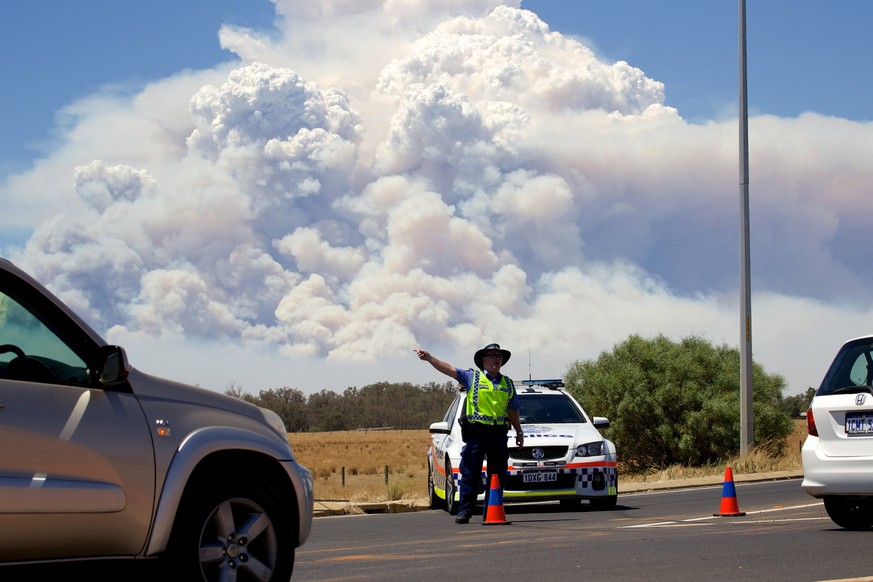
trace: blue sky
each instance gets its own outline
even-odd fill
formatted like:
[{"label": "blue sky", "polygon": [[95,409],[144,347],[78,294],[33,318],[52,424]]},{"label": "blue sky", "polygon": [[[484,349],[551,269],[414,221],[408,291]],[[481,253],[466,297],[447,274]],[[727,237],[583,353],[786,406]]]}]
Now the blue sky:
[{"label": "blue sky", "polygon": [[275,15],[273,4],[267,0],[155,0],[147,2],[119,2],[112,0],[86,0],[82,1],[48,0],[41,2],[5,2],[0,5],[0,49],[4,56],[4,89],[0,95],[2,136],[0,142],[0,173],[29,162],[52,138],[58,112],[75,100],[96,92],[106,86],[115,86],[118,91],[136,91],[147,83],[187,69],[207,68],[235,57],[220,47],[217,34],[223,22],[254,27],[269,27]]},{"label": "blue sky", "polygon": [[[120,91],[138,89],[145,83],[188,69],[206,68],[235,57],[219,45],[216,31],[224,23],[269,30],[275,15],[273,4],[267,0],[157,0],[142,2],[48,0],[43,2],[5,2],[0,5],[0,50],[4,56],[4,89],[0,95],[0,177],[29,163],[51,141],[60,110],[75,100],[112,84]],[[604,59],[625,60],[666,85],[666,103],[678,108],[685,120],[701,122],[736,112],[738,64],[737,1],[670,0],[667,4],[645,0],[523,0],[522,7],[536,12],[553,30],[590,39]],[[793,116],[807,110],[861,121],[872,119],[869,95],[873,92],[873,35],[873,3],[866,0],[839,0],[827,3],[816,0],[752,0],[747,2],[748,81],[750,111]]]},{"label": "blue sky", "polygon": [[[700,121],[725,115],[725,105],[736,106],[738,70],[738,2],[727,0],[712,1],[674,0],[663,2],[616,0],[611,2],[528,0],[522,4],[538,14],[555,29],[591,38],[606,59],[624,59],[666,85],[666,103],[677,107],[685,119]],[[869,34],[873,18],[873,4],[864,0],[838,0],[830,3],[813,0],[746,0],[748,92],[750,110],[774,115],[795,116],[807,110],[861,121],[873,118],[867,96],[872,88],[869,71],[873,70],[873,35]]]},{"label": "blue sky", "polygon": [[[418,346],[464,366],[475,349],[494,341],[531,357],[535,375],[556,376],[578,358],[592,358],[630,335],[701,336],[735,346],[738,334],[737,1],[527,0],[498,0],[451,0],[446,2],[205,0],[47,2],[0,2],[0,44],[5,64],[0,104],[0,251],[45,283],[111,341],[128,347],[135,365],[158,375],[220,389],[232,382],[252,391],[286,385],[311,391],[383,381],[440,381],[411,354]],[[838,343],[870,331],[872,272],[852,233],[866,229],[871,207],[873,121],[870,113],[873,1],[760,0],[748,2],[752,271],[755,359],[786,378],[788,394],[817,384]],[[523,358],[513,358],[515,376],[529,372]]]}]

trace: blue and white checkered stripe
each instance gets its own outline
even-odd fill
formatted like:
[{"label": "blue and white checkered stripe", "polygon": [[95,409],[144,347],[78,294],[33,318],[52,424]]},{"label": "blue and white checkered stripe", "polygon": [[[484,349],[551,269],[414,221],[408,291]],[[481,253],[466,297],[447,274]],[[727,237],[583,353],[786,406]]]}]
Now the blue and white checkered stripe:
[{"label": "blue and white checkered stripe", "polygon": [[616,469],[611,467],[593,468],[584,467],[582,468],[574,468],[561,470],[560,473],[573,473],[577,474],[577,481],[583,489],[588,488],[593,481],[593,477],[595,473],[602,473],[606,475],[606,483],[607,489],[615,488],[617,484],[617,473]]}]

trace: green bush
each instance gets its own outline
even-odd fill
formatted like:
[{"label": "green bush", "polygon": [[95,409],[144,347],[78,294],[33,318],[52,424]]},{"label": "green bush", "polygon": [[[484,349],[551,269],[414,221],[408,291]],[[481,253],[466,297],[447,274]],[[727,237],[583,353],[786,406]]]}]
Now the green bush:
[{"label": "green bush", "polygon": [[[568,389],[580,402],[589,414],[610,417],[611,425],[605,434],[617,445],[620,461],[632,472],[661,469],[672,465],[699,466],[711,464],[738,454],[740,446],[740,361],[738,349],[725,346],[716,347],[700,337],[688,337],[677,343],[661,335],[650,340],[634,335],[593,361],[575,362],[568,371],[565,380]],[[753,364],[753,419],[755,445],[779,454],[792,427],[790,416],[781,407],[781,395],[785,382],[781,376],[766,374],[761,366]]]}]

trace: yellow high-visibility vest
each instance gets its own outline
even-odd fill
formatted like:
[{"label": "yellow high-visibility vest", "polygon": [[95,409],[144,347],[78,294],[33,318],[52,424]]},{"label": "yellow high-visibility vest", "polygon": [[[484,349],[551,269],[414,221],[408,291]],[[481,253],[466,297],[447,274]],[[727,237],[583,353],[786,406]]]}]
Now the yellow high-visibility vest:
[{"label": "yellow high-visibility vest", "polygon": [[466,399],[466,415],[469,421],[490,425],[499,425],[505,423],[508,402],[515,393],[514,385],[511,379],[502,374],[499,383],[495,386],[487,375],[477,370],[474,374],[473,382]]}]

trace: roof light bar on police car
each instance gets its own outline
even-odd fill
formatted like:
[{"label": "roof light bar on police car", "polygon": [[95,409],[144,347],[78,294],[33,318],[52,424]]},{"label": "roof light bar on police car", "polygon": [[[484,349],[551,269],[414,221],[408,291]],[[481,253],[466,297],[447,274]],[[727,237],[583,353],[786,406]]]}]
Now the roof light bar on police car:
[{"label": "roof light bar on police car", "polygon": [[523,380],[521,384],[528,386],[541,386],[546,387],[553,390],[564,387],[564,383],[562,379],[552,379],[530,380]]}]

